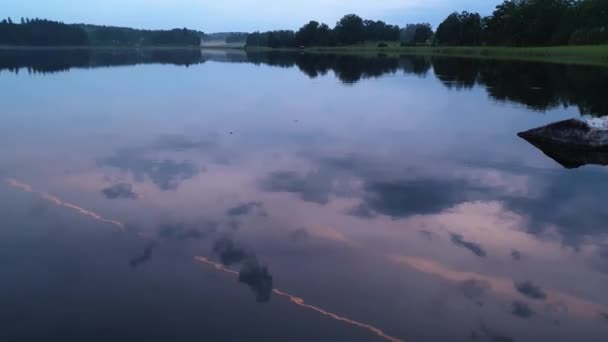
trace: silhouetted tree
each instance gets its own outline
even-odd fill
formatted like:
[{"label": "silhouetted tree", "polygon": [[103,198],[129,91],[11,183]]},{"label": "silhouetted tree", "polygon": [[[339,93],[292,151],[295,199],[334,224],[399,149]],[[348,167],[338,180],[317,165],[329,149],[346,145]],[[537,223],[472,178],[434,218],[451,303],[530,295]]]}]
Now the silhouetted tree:
[{"label": "silhouetted tree", "polygon": [[364,42],[365,38],[365,27],[364,22],[362,18],[354,14],[348,14],[341,19],[336,25],[334,29],[338,39],[339,44],[344,45],[348,45],[360,43]]},{"label": "silhouetted tree", "polygon": [[433,31],[431,25],[427,23],[423,24],[419,24],[417,27],[414,37],[414,44],[420,45],[425,44],[431,39],[433,35]]},{"label": "silhouetted tree", "polygon": [[482,43],[483,29],[481,16],[477,13],[469,13],[465,11],[461,13],[451,13],[438,27],[435,36],[435,42],[439,45],[478,45]]}]

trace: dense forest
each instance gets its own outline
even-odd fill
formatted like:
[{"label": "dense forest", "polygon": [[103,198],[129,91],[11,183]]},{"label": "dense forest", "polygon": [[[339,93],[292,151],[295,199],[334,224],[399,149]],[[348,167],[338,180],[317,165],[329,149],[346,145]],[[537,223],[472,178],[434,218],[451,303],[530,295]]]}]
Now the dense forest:
[{"label": "dense forest", "polygon": [[[247,38],[247,46],[261,46],[277,48],[304,46],[327,46],[350,45],[364,42],[365,41],[398,41],[403,34],[398,25],[389,25],[382,21],[365,20],[355,14],[350,14],[343,17],[332,30],[327,24],[321,24],[316,21],[311,21],[305,25],[296,32],[287,30],[263,32],[257,32],[250,34]],[[429,39],[432,35],[432,30],[430,24],[410,25],[410,28],[428,28],[428,30],[420,29],[420,33],[418,33],[418,43],[422,43]],[[416,33],[415,31],[411,38],[413,43]],[[426,37],[422,34],[426,32]]]},{"label": "dense forest", "polygon": [[186,29],[160,30],[144,30],[106,26],[100,26],[77,24],[66,24],[49,20],[33,19],[21,19],[19,23],[13,22],[11,18],[0,21],[0,45],[29,46],[86,46],[90,45],[117,46],[199,46],[202,33]]},{"label": "dense forest", "polygon": [[309,46],[330,46],[351,45],[366,42],[400,41],[402,45],[430,45],[463,46],[489,45],[502,46],[535,46],[597,44],[608,43],[608,0],[507,0],[499,4],[491,15],[483,18],[479,13],[455,12],[449,15],[437,28],[435,33],[429,23],[409,24],[402,28],[379,21],[365,20],[354,14],[345,15],[332,29],[326,24],[312,21],[296,31],[273,31],[252,33],[247,40],[247,46],[261,46],[275,48]]},{"label": "dense forest", "polygon": [[532,46],[598,44],[608,43],[608,0],[508,0],[497,6],[494,12],[489,17],[482,17],[477,13],[454,13],[449,16],[438,26],[434,41],[437,45],[481,45]]},{"label": "dense forest", "polygon": [[115,45],[128,46],[199,46],[201,41],[201,35],[199,32],[186,29],[160,30],[144,30],[129,28],[106,26],[80,25],[85,31],[90,40],[91,45],[96,45],[111,46]]},{"label": "dense forest", "polygon": [[88,38],[86,33],[83,29],[76,26],[63,24],[63,23],[37,19],[21,19],[19,23],[14,23],[10,18],[0,21],[0,45],[18,45],[41,46],[56,46],[60,45],[69,46],[82,46],[88,44]]}]

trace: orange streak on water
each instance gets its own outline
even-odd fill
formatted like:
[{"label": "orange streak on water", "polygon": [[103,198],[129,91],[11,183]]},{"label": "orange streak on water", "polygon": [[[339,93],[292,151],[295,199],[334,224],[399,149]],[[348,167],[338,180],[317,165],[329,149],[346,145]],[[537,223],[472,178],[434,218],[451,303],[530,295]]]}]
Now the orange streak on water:
[{"label": "orange streak on water", "polygon": [[122,230],[126,229],[124,223],[114,220],[105,218],[98,214],[89,210],[83,208],[74,204],[67,202],[55,196],[49,194],[45,192],[34,190],[32,186],[28,184],[23,183],[15,179],[11,178],[4,179],[7,184],[15,188],[31,193],[39,195],[41,198],[58,206],[61,206],[69,209],[75,211],[81,215],[89,217],[101,222],[110,224],[116,226]]},{"label": "orange streak on water", "polygon": [[[272,289],[274,294],[287,298],[292,303],[299,306],[316,312],[326,317],[365,329],[386,340],[392,342],[404,342],[404,340],[388,335],[380,329],[374,326],[344,317],[315,306],[305,303],[304,299],[290,294],[277,289]],[[212,261],[204,257],[196,256],[194,260],[201,263],[209,265],[217,270],[234,275],[238,275],[238,272],[227,268],[223,265]]]}]

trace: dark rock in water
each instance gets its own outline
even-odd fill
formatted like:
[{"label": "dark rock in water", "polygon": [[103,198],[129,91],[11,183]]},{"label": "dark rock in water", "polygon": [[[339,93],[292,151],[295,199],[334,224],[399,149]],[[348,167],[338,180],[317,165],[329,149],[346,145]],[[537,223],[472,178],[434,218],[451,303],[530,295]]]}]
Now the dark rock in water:
[{"label": "dark rock in water", "polygon": [[576,119],[569,119],[517,134],[531,143],[537,143],[563,145],[581,150],[596,151],[604,151],[608,152],[608,130],[594,127],[585,121]]},{"label": "dark rock in water", "polygon": [[576,119],[572,119],[559,122],[517,134],[524,139],[539,149],[546,155],[554,160],[564,167],[569,169],[576,168],[589,164],[602,165],[608,165],[608,130],[597,128],[592,126],[584,121]]}]

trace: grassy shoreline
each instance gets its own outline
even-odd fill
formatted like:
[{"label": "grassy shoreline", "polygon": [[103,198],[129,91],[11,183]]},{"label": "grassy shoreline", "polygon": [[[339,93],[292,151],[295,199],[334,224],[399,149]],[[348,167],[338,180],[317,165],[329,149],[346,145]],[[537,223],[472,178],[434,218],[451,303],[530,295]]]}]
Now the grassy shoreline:
[{"label": "grassy shoreline", "polygon": [[297,51],[315,53],[336,53],[343,54],[372,55],[384,54],[388,56],[413,55],[445,56],[513,60],[535,61],[544,62],[576,64],[608,66],[608,45],[580,46],[531,47],[448,47],[426,46],[409,46],[403,47],[393,43],[384,48],[380,48],[373,44],[364,44],[352,46],[330,47],[312,47],[301,49],[246,48],[247,50],[258,51],[266,50],[277,51]]},{"label": "grassy shoreline", "polygon": [[330,47],[311,47],[302,49],[292,48],[280,48],[220,46],[112,46],[6,46],[0,45],[0,50],[73,50],[155,50],[235,50],[258,51],[278,51],[315,53],[347,54],[352,55],[375,56],[381,54],[397,58],[402,55],[443,56],[489,59],[512,60],[547,62],[554,63],[608,66],[608,45],[578,46],[532,47],[451,47],[425,46],[407,46],[403,47],[396,43],[389,43],[387,47],[379,48],[377,44],[367,43],[361,45]]}]

